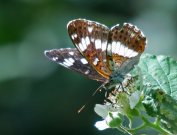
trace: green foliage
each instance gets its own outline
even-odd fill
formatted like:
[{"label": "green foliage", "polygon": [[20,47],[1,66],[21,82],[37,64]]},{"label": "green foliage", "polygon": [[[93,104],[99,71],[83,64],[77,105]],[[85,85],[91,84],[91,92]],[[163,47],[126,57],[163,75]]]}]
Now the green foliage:
[{"label": "green foliage", "polygon": [[118,126],[116,125],[120,125],[122,121],[120,117],[119,116],[118,114],[116,117],[111,113],[108,114],[112,120],[108,123],[111,128],[117,128]]},{"label": "green foliage", "polygon": [[158,56],[147,54],[143,55],[142,56],[139,63],[139,67],[141,68],[143,79],[144,86],[148,86],[147,87],[144,91],[148,93],[151,92],[153,88],[153,90],[159,89],[163,90],[163,91],[174,99],[176,99],[177,97],[177,63],[175,60],[175,59],[165,56]]},{"label": "green foliage", "polygon": [[177,124],[177,95],[177,62],[172,58],[165,56],[156,56],[148,54],[145,55],[144,54],[140,61],[139,66],[141,69],[144,80],[143,82],[146,87],[144,90],[146,95],[143,101],[142,102],[146,110],[149,115],[159,117],[163,122],[163,126],[174,134],[177,134],[177,128],[176,130]]},{"label": "green foliage", "polygon": [[[118,117],[122,123],[117,124],[118,129],[120,129],[125,132],[129,134],[134,134],[142,131],[142,129],[149,128],[154,129],[155,133],[166,134],[177,134],[177,102],[176,98],[177,88],[177,62],[172,58],[165,56],[157,56],[148,54],[142,55],[142,56],[138,65],[131,73],[133,80],[131,81],[128,79],[123,82],[123,86],[125,87],[125,91],[112,94],[111,99],[109,96],[109,100],[114,99],[115,100],[111,100],[112,104],[105,104],[104,107],[107,108],[107,114],[110,114],[110,112],[116,112],[124,117]],[[135,118],[140,118],[143,124],[132,126],[136,122]],[[105,107],[106,105],[113,108],[117,107],[117,110],[108,109],[108,107]],[[128,119],[129,123],[127,126],[125,123],[125,118]],[[113,127],[109,125],[110,121],[106,121],[110,128]],[[97,114],[101,114],[100,113],[97,108],[96,110]],[[149,118],[153,119],[155,120],[149,120]],[[95,107],[98,108],[98,105]],[[102,108],[103,111],[103,105]],[[105,109],[104,112],[105,114]]]},{"label": "green foliage", "polygon": [[177,124],[177,101],[175,100],[170,96],[161,90],[152,90],[152,91],[149,96],[148,94],[146,97],[142,102],[145,108],[147,113],[152,116],[157,117],[160,119],[161,119],[163,127],[165,128],[174,134],[177,134],[177,128],[176,130]]}]

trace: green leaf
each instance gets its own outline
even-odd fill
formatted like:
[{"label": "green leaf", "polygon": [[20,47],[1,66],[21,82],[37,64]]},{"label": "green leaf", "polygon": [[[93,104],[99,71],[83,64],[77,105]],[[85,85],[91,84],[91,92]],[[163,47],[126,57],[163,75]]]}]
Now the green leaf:
[{"label": "green leaf", "polygon": [[170,131],[171,132],[177,134],[177,101],[175,100],[170,96],[166,94],[161,90],[152,90],[152,92],[148,95],[146,97],[143,101],[142,103],[143,103],[146,109],[147,113],[151,116],[156,116],[160,118],[162,122],[163,127]]},{"label": "green leaf", "polygon": [[143,78],[144,94],[144,98],[142,102],[145,108],[147,113],[151,116],[160,118],[162,122],[161,123],[165,129],[169,130],[172,134],[177,134],[177,128],[176,130],[177,124],[177,73],[177,63],[175,59],[165,56],[158,56],[147,54],[144,55],[143,54],[138,65],[141,69],[142,76]]},{"label": "green leaf", "polygon": [[[144,97],[143,104],[147,112],[150,116],[157,116],[155,115],[159,114],[159,108],[160,108],[159,104],[162,105],[166,103],[162,102],[161,102],[159,97],[164,98],[166,98],[166,96],[170,96],[169,98],[171,97],[172,99],[177,100],[177,63],[175,60],[175,59],[165,56],[159,55],[161,56],[157,56],[149,54],[143,54],[141,58],[139,63],[138,66],[141,70],[141,75],[143,78],[144,93]],[[156,93],[156,90],[162,90],[161,91],[161,93],[164,93],[163,96],[159,94],[160,92],[158,91]],[[137,73],[137,69],[135,69],[133,73],[135,76]]]},{"label": "green leaf", "polygon": [[143,54],[138,65],[141,69],[143,78],[143,84],[148,87],[145,90],[145,92],[148,92],[152,90],[160,89],[172,97],[176,100],[177,98],[177,64],[176,60],[170,57],[164,56],[163,55],[157,56],[149,54]]},{"label": "green leaf", "polygon": [[113,115],[113,112],[112,114],[110,111],[109,116],[111,119],[108,123],[108,125],[112,128],[116,128],[120,126],[122,121],[120,117],[118,116],[120,115]]}]

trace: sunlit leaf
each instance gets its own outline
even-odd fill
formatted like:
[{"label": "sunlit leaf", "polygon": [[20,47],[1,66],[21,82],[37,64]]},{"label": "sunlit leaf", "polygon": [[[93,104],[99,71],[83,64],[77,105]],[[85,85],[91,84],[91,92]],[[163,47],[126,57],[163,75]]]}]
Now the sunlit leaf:
[{"label": "sunlit leaf", "polygon": [[160,55],[160,56],[151,55],[149,54],[144,54],[146,55],[142,55],[141,60],[140,58],[139,66],[141,69],[143,77],[143,82],[145,86],[147,86],[146,92],[153,89],[153,90],[160,89],[175,99],[176,99],[177,95],[177,62],[173,58],[165,56]]}]

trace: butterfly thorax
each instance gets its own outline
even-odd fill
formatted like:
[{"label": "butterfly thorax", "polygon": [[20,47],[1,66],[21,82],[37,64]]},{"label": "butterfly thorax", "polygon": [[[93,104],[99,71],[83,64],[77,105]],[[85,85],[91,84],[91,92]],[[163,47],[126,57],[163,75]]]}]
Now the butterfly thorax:
[{"label": "butterfly thorax", "polygon": [[111,75],[110,76],[109,81],[112,83],[122,83],[124,79],[124,75],[118,72],[113,71]]},{"label": "butterfly thorax", "polygon": [[115,88],[120,85],[121,85],[124,80],[124,75],[120,73],[116,72],[113,72],[110,76],[109,81],[108,79],[108,83],[107,81],[105,85],[104,85],[107,90],[112,90],[110,89]]}]

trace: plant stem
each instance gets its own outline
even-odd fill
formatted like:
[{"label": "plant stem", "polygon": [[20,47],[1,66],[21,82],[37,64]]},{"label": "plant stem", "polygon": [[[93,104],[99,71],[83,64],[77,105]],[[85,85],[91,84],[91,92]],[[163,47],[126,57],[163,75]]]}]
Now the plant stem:
[{"label": "plant stem", "polygon": [[144,123],[138,127],[131,129],[125,129],[132,134],[134,134],[140,130],[146,127],[146,124]]},{"label": "plant stem", "polygon": [[150,127],[158,131],[164,135],[168,135],[172,134],[170,133],[166,130],[160,126],[160,120],[158,117],[154,123],[149,122],[147,118],[146,120],[146,118],[142,116],[142,119],[144,123],[147,127]]},{"label": "plant stem", "polygon": [[160,126],[160,120],[158,117],[154,123],[153,123],[149,121],[148,120],[148,119],[142,116],[142,118],[143,124],[138,127],[130,129],[129,128],[121,127],[124,131],[130,134],[130,133],[133,134],[137,133],[139,131],[144,128],[149,127],[154,129],[155,130],[160,132],[161,134],[166,135],[171,135],[171,133],[167,131],[163,128]]}]

